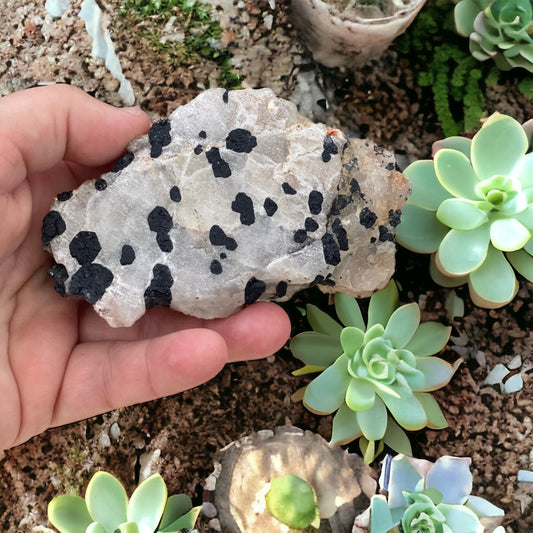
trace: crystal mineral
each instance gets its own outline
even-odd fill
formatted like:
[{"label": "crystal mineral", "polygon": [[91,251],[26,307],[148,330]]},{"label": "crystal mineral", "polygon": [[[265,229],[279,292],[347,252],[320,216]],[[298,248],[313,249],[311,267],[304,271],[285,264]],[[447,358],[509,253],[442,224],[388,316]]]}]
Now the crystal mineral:
[{"label": "crystal mineral", "polygon": [[66,296],[85,298],[112,327],[132,325],[148,309],[160,305],[203,318],[226,317],[247,304],[260,300],[284,301],[303,288],[315,285],[328,292],[340,291],[363,297],[386,284],[394,269],[394,229],[400,219],[400,211],[409,192],[408,182],[395,168],[393,155],[364,140],[349,140],[339,131],[300,117],[293,103],[277,98],[270,89],[230,91],[215,89],[205,92],[170,116],[153,124],[148,134],[132,141],[127,152],[106,175],[82,184],[77,190],[59,193],[43,222],[42,241],[57,263],[49,270],[57,291]]}]

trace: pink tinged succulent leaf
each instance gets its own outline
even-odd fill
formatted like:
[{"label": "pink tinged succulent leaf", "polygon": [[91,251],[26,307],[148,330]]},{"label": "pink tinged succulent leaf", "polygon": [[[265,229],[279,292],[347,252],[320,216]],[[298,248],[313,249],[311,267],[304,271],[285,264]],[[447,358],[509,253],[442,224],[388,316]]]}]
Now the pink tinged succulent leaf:
[{"label": "pink tinged succulent leaf", "polygon": [[354,297],[341,293],[336,293],[334,298],[336,314],[345,327],[355,327],[365,332],[366,327],[360,308],[357,301]]},{"label": "pink tinged succulent leaf", "polygon": [[334,416],[332,426],[332,435],[330,443],[331,446],[338,446],[346,444],[358,438],[363,434],[357,420],[357,413],[351,409],[345,404],[343,404]]},{"label": "pink tinged succulent leaf", "polygon": [[500,250],[496,250],[493,246],[489,246],[485,262],[477,269],[470,274],[469,283],[469,288],[471,297],[474,303],[481,307],[496,308],[508,304],[514,297],[518,289],[518,283],[513,269]]},{"label": "pink tinged succulent leaf", "polygon": [[513,267],[523,276],[529,281],[533,282],[533,257],[527,251],[523,250],[519,250],[514,252],[510,252],[506,254],[507,258]]},{"label": "pink tinged succulent leaf", "polygon": [[399,397],[391,395],[381,390],[377,392],[397,422],[404,428],[412,431],[422,429],[427,424],[427,418],[423,406],[415,397],[412,390],[409,387],[396,383],[390,386]]},{"label": "pink tinged succulent leaf", "polygon": [[505,514],[504,510],[500,508],[483,498],[482,497],[470,495],[467,501],[464,505],[474,512],[478,517],[489,517],[504,516]]},{"label": "pink tinged succulent leaf", "polygon": [[460,286],[468,282],[468,275],[460,276],[448,276],[441,272],[437,265],[436,254],[434,254],[431,256],[429,269],[431,277],[435,283],[443,287],[451,288]]},{"label": "pink tinged succulent leaf", "polygon": [[433,355],[441,351],[446,345],[449,339],[451,332],[451,326],[447,327],[437,322],[427,322],[420,324],[413,337],[405,347],[406,350],[408,350],[418,357],[423,357]]},{"label": "pink tinged succulent leaf", "polygon": [[480,181],[475,172],[469,159],[463,153],[456,150],[448,149],[442,149],[437,152],[434,159],[435,170],[440,183],[449,193],[456,197],[475,201],[480,199],[476,193],[475,186]]},{"label": "pink tinged succulent leaf", "polygon": [[376,325],[381,324],[384,328],[391,315],[398,306],[399,300],[398,290],[395,282],[391,279],[385,287],[385,288],[376,292],[372,295],[369,303],[367,328],[369,329]]},{"label": "pink tinged succulent leaf", "polygon": [[338,337],[343,329],[341,325],[326,313],[322,311],[317,307],[311,304],[306,305],[307,313],[307,317],[310,324],[314,331],[334,337]]},{"label": "pink tinged succulent leaf", "polygon": [[468,158],[470,158],[471,139],[466,138],[468,137],[456,136],[452,136],[441,140],[435,141],[432,146],[432,156],[434,157],[438,150],[445,149],[452,149],[457,150],[461,152]]},{"label": "pink tinged succulent leaf", "polygon": [[396,230],[396,240],[404,247],[418,253],[431,253],[436,251],[440,243],[450,229],[437,219],[435,211],[424,209],[414,205],[406,204],[402,210],[402,219]]},{"label": "pink tinged succulent leaf", "polygon": [[339,408],[344,402],[344,398],[348,387],[352,378],[347,370],[347,358],[343,355],[336,360],[334,364],[329,367],[313,380],[310,383],[306,388],[303,400],[305,406],[314,413],[323,414],[330,414]]},{"label": "pink tinged succulent leaf", "polygon": [[312,331],[310,332],[304,332],[297,335],[291,340],[290,347],[292,354],[298,359],[311,366],[330,366],[343,352],[341,343],[339,337],[333,337]]},{"label": "pink tinged succulent leaf", "polygon": [[455,371],[454,366],[437,357],[432,356],[430,357],[418,357],[416,365],[418,370],[419,370],[424,374],[425,380],[423,388],[417,390],[417,392],[427,392],[436,390],[443,387],[449,382]]},{"label": "pink tinged succulent leaf", "polygon": [[485,223],[488,219],[487,213],[478,207],[477,202],[472,201],[459,198],[452,198],[444,201],[439,207],[436,213],[436,217],[440,222],[453,229],[460,230],[471,230]]},{"label": "pink tinged succulent leaf", "polygon": [[350,382],[346,389],[345,400],[347,406],[354,411],[368,410],[374,405],[376,398],[375,389],[369,381],[355,378],[350,381]]},{"label": "pink tinged succulent leaf", "polygon": [[522,189],[533,187],[533,153],[530,153],[523,156],[516,164],[513,169],[511,176],[514,178],[519,180],[522,186]]},{"label": "pink tinged succulent leaf", "polygon": [[431,394],[424,392],[415,392],[414,394],[423,406],[428,419],[427,426],[432,429],[442,429],[448,426],[448,424],[443,414],[441,409],[436,400]]},{"label": "pink tinged succulent leaf", "polygon": [[420,309],[416,303],[410,303],[397,308],[392,314],[388,321],[383,335],[386,339],[390,340],[394,348],[401,349],[407,345],[414,335],[420,323]]},{"label": "pink tinged succulent leaf", "polygon": [[370,441],[377,441],[382,439],[385,433],[387,426],[388,414],[385,405],[379,397],[376,397],[373,405],[369,409],[357,411],[357,419],[364,437]]},{"label": "pink tinged succulent leaf", "polygon": [[361,330],[355,327],[346,327],[341,331],[340,338],[340,342],[344,353],[348,355],[353,356],[363,343],[365,335]]},{"label": "pink tinged succulent leaf", "polygon": [[490,236],[492,244],[494,247],[500,250],[509,252],[519,250],[527,243],[531,236],[531,234],[526,227],[514,218],[503,218],[494,221],[490,226]]},{"label": "pink tinged succulent leaf", "polygon": [[425,477],[425,488],[433,488],[439,490],[443,496],[442,504],[462,505],[466,502],[472,490],[472,476],[470,469],[471,459],[467,457],[442,456],[436,460],[434,464]]},{"label": "pink tinged succulent leaf", "polygon": [[496,175],[510,176],[516,164],[524,155],[528,148],[528,140],[525,132],[518,121],[508,116],[498,113],[493,113],[472,140],[471,155],[472,166],[480,180],[484,180]]},{"label": "pink tinged succulent leaf", "polygon": [[408,198],[408,203],[429,210],[436,211],[439,205],[445,200],[452,197],[448,191],[442,187],[435,172],[433,160],[421,160],[411,164],[404,170],[404,176],[412,183],[412,191]]},{"label": "pink tinged succulent leaf", "polygon": [[486,258],[490,240],[490,225],[487,223],[479,227],[469,231],[450,230],[440,244],[437,254],[438,265],[443,268],[443,274],[454,276],[460,276],[468,274],[480,267],[484,262]]},{"label": "pink tinged succulent leaf", "polygon": [[389,416],[386,431],[383,440],[384,444],[385,444],[395,451],[399,453],[411,456],[412,454],[412,450],[410,442],[404,430],[397,424],[393,418]]},{"label": "pink tinged succulent leaf", "polygon": [[404,508],[408,505],[407,500],[403,494],[404,491],[410,493],[414,492],[424,478],[425,474],[433,466],[431,462],[424,460],[405,457],[412,454],[405,454],[403,455],[397,455],[391,462],[388,490],[388,501],[391,509]]},{"label": "pink tinged succulent leaf", "polygon": [[476,2],[472,0],[462,0],[455,6],[454,15],[456,30],[461,36],[468,37],[474,30],[473,22],[479,12],[479,8]]},{"label": "pink tinged succulent leaf", "polygon": [[461,533],[482,533],[485,529],[474,512],[463,505],[459,506],[457,505],[439,504],[438,509],[446,518],[446,525],[451,532],[457,531],[461,531]]}]

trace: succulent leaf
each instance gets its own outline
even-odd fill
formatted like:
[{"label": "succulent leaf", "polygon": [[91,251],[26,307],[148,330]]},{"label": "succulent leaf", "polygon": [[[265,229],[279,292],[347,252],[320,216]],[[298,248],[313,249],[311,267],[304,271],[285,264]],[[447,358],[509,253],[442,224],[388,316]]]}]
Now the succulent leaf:
[{"label": "succulent leaf", "polygon": [[366,327],[360,308],[355,298],[341,293],[336,293],[334,298],[335,304],[335,309],[338,317],[345,327],[354,327],[360,329],[361,331],[365,331]]},{"label": "succulent leaf", "polygon": [[314,331],[327,335],[337,337],[342,332],[342,326],[326,313],[322,311],[317,307],[311,304],[306,305],[307,313],[307,317],[310,324]]},{"label": "succulent leaf", "polygon": [[446,345],[449,339],[451,332],[451,326],[447,327],[437,322],[427,322],[420,324],[414,335],[405,347],[408,350],[418,357],[430,356],[440,352]]},{"label": "succulent leaf", "polygon": [[524,247],[531,237],[531,233],[517,220],[513,218],[506,218],[504,219],[495,220],[490,227],[490,236],[492,244],[497,249],[508,252],[516,251]]},{"label": "succulent leaf", "polygon": [[421,371],[425,378],[423,389],[416,392],[426,392],[435,390],[444,386],[449,382],[455,371],[454,367],[442,359],[435,357],[422,357],[417,359],[416,366],[419,371]]},{"label": "succulent leaf", "polygon": [[460,531],[463,533],[483,533],[484,529],[483,525],[480,522],[478,516],[464,505],[458,505],[440,504],[438,507],[440,511],[445,517],[445,522],[451,532]]},{"label": "succulent leaf", "polygon": [[410,442],[405,432],[396,422],[392,417],[389,417],[386,431],[383,438],[383,442],[393,450],[404,455],[412,456],[412,450]]},{"label": "succulent leaf", "polygon": [[364,437],[370,441],[372,440],[377,441],[383,438],[386,432],[388,415],[386,407],[382,400],[377,396],[373,404],[369,409],[357,411],[357,420],[358,422]]},{"label": "succulent leaf", "polygon": [[194,507],[171,523],[165,527],[158,529],[158,533],[179,533],[184,530],[192,530],[194,527],[201,510],[201,506],[196,506],[198,507]]},{"label": "succulent leaf", "polygon": [[448,276],[442,273],[442,271],[438,268],[437,263],[437,258],[435,254],[431,256],[429,269],[431,278],[439,285],[443,287],[450,288],[457,287],[466,283],[470,280],[468,275],[460,276]]},{"label": "succulent leaf", "polygon": [[422,405],[426,414],[428,422],[427,423],[428,427],[432,429],[442,429],[448,426],[448,424],[436,400],[431,394],[424,392],[415,392],[414,395]]},{"label": "succulent leaf", "polygon": [[420,323],[420,309],[416,303],[412,303],[401,306],[394,311],[386,325],[383,336],[390,341],[395,349],[403,348],[407,345],[414,335]]},{"label": "succulent leaf", "polygon": [[48,506],[48,517],[52,525],[62,533],[85,533],[86,529],[94,520],[89,513],[84,499],[78,496],[72,495],[61,495],[52,499]]},{"label": "succulent leaf", "polygon": [[528,253],[524,250],[518,250],[518,251],[507,253],[507,258],[513,267],[523,276],[528,280],[533,282],[533,257]]},{"label": "succulent leaf", "polygon": [[363,434],[357,420],[357,411],[354,411],[344,403],[339,409],[333,418],[332,431],[332,435],[330,445],[334,446],[346,444],[358,438]]},{"label": "succulent leaf", "polygon": [[127,515],[128,521],[137,524],[140,533],[153,533],[160,521],[164,510],[167,498],[167,489],[162,477],[158,474],[153,474],[139,485],[132,494],[128,507]]},{"label": "succulent leaf", "polygon": [[487,213],[478,207],[478,203],[460,198],[448,199],[441,203],[437,210],[436,215],[438,220],[450,228],[458,230],[470,230],[478,227],[488,221]]},{"label": "succulent leaf", "polygon": [[452,136],[441,140],[435,141],[432,146],[432,154],[434,155],[441,149],[451,149],[459,151],[463,153],[466,157],[470,159],[471,145],[471,139],[461,136]]},{"label": "succulent leaf", "polygon": [[391,315],[398,306],[399,299],[398,290],[396,284],[393,280],[390,280],[383,290],[381,290],[374,293],[370,299],[368,313],[368,319],[367,328],[369,329],[376,325],[381,325],[384,327],[387,323]]},{"label": "succulent leaf", "polygon": [[424,160],[413,162],[406,170],[404,175],[413,185],[411,193],[409,197],[409,204],[433,211],[437,210],[440,204],[453,196],[440,184],[435,171],[434,166],[432,161]]},{"label": "succulent leaf", "polygon": [[434,161],[435,171],[439,181],[444,188],[453,196],[475,201],[480,199],[476,192],[476,186],[478,178],[469,159],[463,153],[456,150],[448,149],[441,149],[435,154]]},{"label": "succulent leaf", "polygon": [[315,366],[328,366],[334,362],[343,352],[339,337],[335,337],[312,331],[310,332],[305,332],[294,337],[291,341],[290,348],[294,356],[308,365]]},{"label": "succulent leaf", "polygon": [[472,489],[472,475],[470,471],[470,466],[471,462],[470,458],[462,458],[450,456],[441,456],[434,464],[425,477],[425,487],[438,489],[443,495],[443,503],[450,504],[461,505],[465,503]]},{"label": "succulent leaf", "polygon": [[[97,522],[94,522],[89,525],[85,531],[85,533],[107,533],[106,529],[101,524]],[[119,529],[115,530],[118,531],[122,531]]]},{"label": "succulent leaf", "polygon": [[352,379],[347,387],[345,401],[347,406],[354,411],[368,410],[374,405],[376,397],[375,389],[369,381]]},{"label": "succulent leaf", "polygon": [[[171,525],[171,523],[188,513],[192,508],[192,502],[190,497],[185,494],[176,494],[168,497],[165,507],[159,526],[159,532]],[[192,529],[192,526],[188,527]]]}]

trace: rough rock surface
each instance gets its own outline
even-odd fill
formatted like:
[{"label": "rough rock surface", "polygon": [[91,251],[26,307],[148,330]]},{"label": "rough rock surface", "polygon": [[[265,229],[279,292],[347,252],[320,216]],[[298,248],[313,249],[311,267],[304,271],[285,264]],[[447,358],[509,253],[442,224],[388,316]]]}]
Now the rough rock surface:
[{"label": "rough rock surface", "polygon": [[277,98],[270,89],[233,91],[215,89],[205,92],[190,103],[177,109],[170,118],[154,123],[148,134],[132,142],[127,153],[110,172],[74,190],[60,193],[43,222],[42,241],[57,263],[50,271],[58,291],[68,296],[83,297],[113,326],[130,326],[148,309],[160,304],[200,318],[224,317],[257,300],[286,300],[299,290],[317,284],[327,291],[338,290],[357,296],[367,296],[387,282],[394,270],[394,228],[399,222],[400,210],[408,193],[408,182],[395,170],[393,155],[364,140],[348,141],[342,133],[299,116],[293,103]]}]

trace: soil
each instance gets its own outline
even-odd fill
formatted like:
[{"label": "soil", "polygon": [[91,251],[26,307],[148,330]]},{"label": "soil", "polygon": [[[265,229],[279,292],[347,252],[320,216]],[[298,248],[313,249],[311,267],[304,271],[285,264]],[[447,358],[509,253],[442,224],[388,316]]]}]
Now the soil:
[{"label": "soil", "polygon": [[[166,115],[207,88],[216,86],[271,87],[279,96],[294,100],[305,115],[370,139],[397,153],[399,165],[430,155],[432,142],[442,137],[429,90],[417,86],[416,75],[421,59],[406,56],[394,45],[378,60],[354,73],[320,67],[300,43],[288,17],[288,5],[278,0],[210,0],[222,31],[215,37],[219,54],[186,51],[179,40],[187,19],[176,9],[173,27],[166,16],[136,17],[132,11],[121,14],[119,0],[105,1],[107,22],[126,78],[131,82],[137,103],[154,118]],[[186,492],[197,503],[202,502],[202,484],[212,470],[215,452],[234,440],[255,431],[289,423],[330,437],[332,418],[313,415],[290,397],[306,380],[290,375],[299,365],[286,348],[266,360],[229,365],[211,382],[179,395],[111,412],[68,426],[52,429],[22,445],[6,451],[0,466],[0,530],[11,533],[50,531],[45,510],[51,498],[61,493],[81,493],[95,471],[102,468],[119,476],[130,493],[139,480],[156,471],[162,474],[171,493]],[[428,275],[428,259],[399,249],[397,275],[403,301],[418,301],[425,320],[436,320],[453,325],[452,339],[442,355],[451,362],[460,356],[465,360],[448,386],[434,393],[450,425],[442,431],[424,430],[411,435],[415,455],[433,460],[444,454],[472,457],[473,492],[504,508],[506,533],[524,533],[533,530],[533,488],[516,482],[518,469],[533,469],[533,363],[531,356],[533,345],[533,285],[521,279],[519,292],[514,302],[499,310],[479,309],[471,303],[466,288],[456,290],[465,303],[465,317],[451,319],[444,308],[448,291],[433,285]],[[70,11],[54,22],[37,0],[4,0],[0,5],[0,96],[42,83],[70,83],[107,102],[122,106],[116,82],[101,61],[91,57],[91,42],[78,15],[80,0],[75,0]],[[523,121],[533,116],[533,102],[519,92],[512,74],[486,91],[486,115],[498,110]],[[498,386],[483,385],[486,376],[496,363],[508,363],[517,355],[521,356],[520,372],[525,384],[518,393],[503,394]],[[284,305],[292,320],[294,333],[308,328],[297,307],[311,301],[328,310],[328,298],[313,288]],[[198,527],[200,532],[212,531],[211,517],[202,515]],[[160,43],[164,35],[170,36],[165,46]],[[347,448],[357,452],[356,443]]]}]

